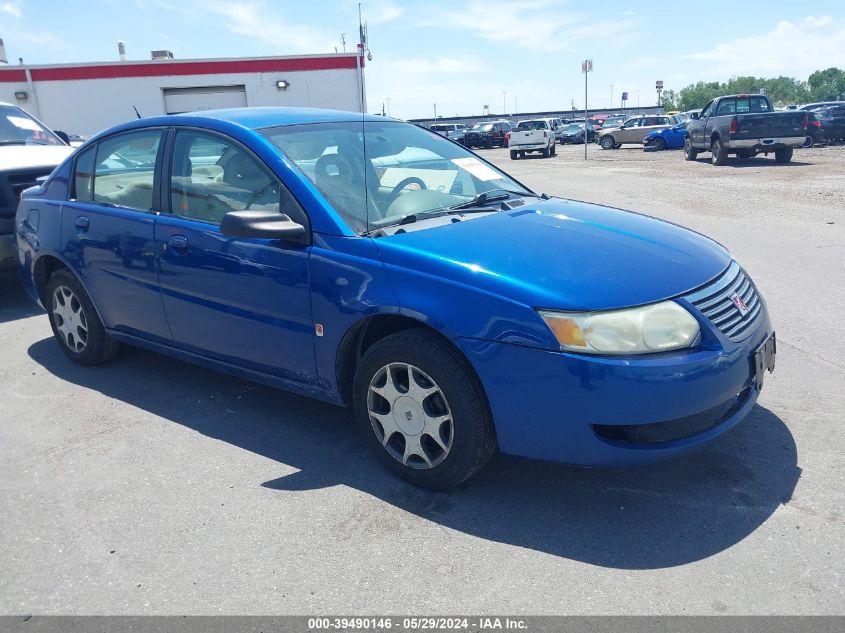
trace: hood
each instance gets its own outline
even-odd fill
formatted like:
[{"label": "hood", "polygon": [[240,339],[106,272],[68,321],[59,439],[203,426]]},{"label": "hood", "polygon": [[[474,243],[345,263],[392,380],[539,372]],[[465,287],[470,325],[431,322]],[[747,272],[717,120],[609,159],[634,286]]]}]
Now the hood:
[{"label": "hood", "polygon": [[1,145],[0,150],[0,170],[24,169],[38,167],[54,168],[74,151],[73,147],[66,146],[32,145]]},{"label": "hood", "polygon": [[573,310],[602,310],[646,304],[684,294],[712,280],[725,270],[731,261],[728,251],[715,241],[680,226],[628,211],[562,199],[529,200],[528,204],[518,209],[374,240],[386,264],[425,272],[484,290],[533,307]]}]

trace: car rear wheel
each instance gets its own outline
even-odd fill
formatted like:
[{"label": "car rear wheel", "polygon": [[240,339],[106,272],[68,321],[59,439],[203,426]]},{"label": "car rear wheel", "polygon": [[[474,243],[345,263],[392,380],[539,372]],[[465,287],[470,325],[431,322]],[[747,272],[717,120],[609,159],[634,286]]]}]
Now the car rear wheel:
[{"label": "car rear wheel", "polygon": [[553,141],[552,144],[550,146],[550,155],[552,156],[556,156],[556,147]]},{"label": "car rear wheel", "polygon": [[711,161],[713,165],[720,166],[726,164],[728,156],[724,148],[720,139],[716,138],[712,143],[711,148]]},{"label": "car rear wheel", "polygon": [[615,140],[612,136],[608,135],[601,138],[600,144],[601,148],[605,150],[609,150],[614,149],[616,145]]},{"label": "car rear wheel", "polygon": [[547,147],[543,149],[542,148],[541,153],[542,157],[545,158],[549,157],[550,153],[550,151],[548,147]]},{"label": "car rear wheel", "polygon": [[46,304],[53,333],[63,352],[76,363],[87,366],[100,364],[111,359],[117,351],[117,344],[107,333],[91,301],[80,282],[68,270],[57,270],[50,278],[47,287]]},{"label": "car rear wheel", "polygon": [[690,137],[686,137],[684,144],[684,154],[685,160],[689,161],[693,161],[697,159],[698,150],[692,147]]},{"label": "car rear wheel", "polygon": [[775,150],[775,156],[776,162],[781,163],[787,163],[791,161],[793,156],[793,147],[784,148]]},{"label": "car rear wheel", "polygon": [[491,138],[487,138],[484,142],[484,148],[487,149],[491,149],[493,146],[493,141]]},{"label": "car rear wheel", "polygon": [[384,338],[367,350],[358,367],[354,381],[354,404],[357,424],[366,442],[390,470],[414,484],[435,489],[454,487],[474,474],[484,466],[496,450],[495,433],[482,388],[458,352],[434,335],[424,330],[415,329],[402,331]]},{"label": "car rear wheel", "polygon": [[511,150],[510,153],[510,157],[513,161],[514,160],[518,159],[518,151],[514,150]]},{"label": "car rear wheel", "polygon": [[810,135],[806,135],[804,141],[801,146],[804,148],[809,148],[813,147],[814,143],[814,138]]}]

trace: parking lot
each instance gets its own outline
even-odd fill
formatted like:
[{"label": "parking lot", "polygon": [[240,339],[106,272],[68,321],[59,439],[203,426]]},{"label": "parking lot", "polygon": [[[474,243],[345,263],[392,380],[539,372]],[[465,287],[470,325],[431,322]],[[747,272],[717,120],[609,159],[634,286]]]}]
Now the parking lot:
[{"label": "parking lot", "polygon": [[843,413],[845,409],[845,146],[799,150],[788,166],[763,157],[714,168],[705,157],[687,163],[677,150],[650,155],[631,145],[612,152],[580,145],[559,147],[556,157],[511,161],[505,148],[478,152],[537,191],[631,209],[684,225],[720,240],[748,270],[768,302],[778,338],[778,365],[750,416],[733,430],[685,459],[629,469],[579,469],[500,456],[475,478],[450,493],[435,493],[411,487],[383,471],[359,440],[347,411],[130,348],[109,365],[87,369],[71,364],[53,341],[46,316],[25,297],[10,276],[2,278],[0,300],[0,612],[10,614],[297,614],[324,613],[845,614],[845,516]]}]

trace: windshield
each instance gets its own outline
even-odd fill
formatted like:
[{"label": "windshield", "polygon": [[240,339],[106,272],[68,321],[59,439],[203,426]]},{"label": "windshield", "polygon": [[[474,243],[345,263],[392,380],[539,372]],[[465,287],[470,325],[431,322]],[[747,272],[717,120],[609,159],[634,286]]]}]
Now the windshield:
[{"label": "windshield", "polygon": [[489,131],[493,129],[493,124],[489,123],[478,123],[474,125],[472,129],[474,130]]},{"label": "windshield", "polygon": [[583,131],[583,124],[569,124],[565,129],[566,132],[572,133],[580,131]]},{"label": "windshield", "polygon": [[340,122],[283,126],[261,130],[262,134],[288,157],[313,184],[350,227],[358,233],[397,223],[405,216],[443,209],[474,200],[481,193],[504,189],[517,195],[533,195],[528,190],[494,167],[484,162],[458,144],[426,129],[400,122]]},{"label": "windshield", "polygon": [[55,145],[65,145],[63,141],[52,132],[42,125],[23,110],[17,107],[8,105],[0,105],[0,145],[17,144],[23,145],[30,144]]}]

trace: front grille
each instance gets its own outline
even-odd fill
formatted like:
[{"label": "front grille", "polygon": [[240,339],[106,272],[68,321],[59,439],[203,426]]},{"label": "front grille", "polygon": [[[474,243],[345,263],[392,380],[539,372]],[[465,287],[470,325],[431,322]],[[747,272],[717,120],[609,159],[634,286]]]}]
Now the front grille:
[{"label": "front grille", "polygon": [[52,168],[48,167],[0,173],[0,215],[8,215],[13,214],[16,208],[22,192],[26,189],[38,184],[37,179],[48,175],[52,172]]},{"label": "front grille", "polygon": [[[754,331],[753,327],[762,313],[762,302],[753,283],[736,262],[732,262],[727,271],[715,281],[706,287],[685,297],[691,303],[699,310],[724,334],[733,341],[743,340]],[[734,296],[738,296],[748,309],[744,315],[734,300]]]}]

